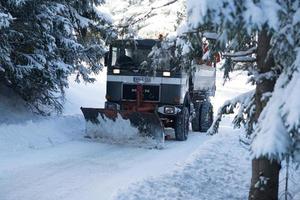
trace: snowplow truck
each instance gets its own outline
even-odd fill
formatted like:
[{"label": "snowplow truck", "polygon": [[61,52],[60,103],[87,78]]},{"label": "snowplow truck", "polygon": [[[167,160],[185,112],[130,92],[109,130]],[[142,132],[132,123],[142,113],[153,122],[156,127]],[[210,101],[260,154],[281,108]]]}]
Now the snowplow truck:
[{"label": "snowplow truck", "polygon": [[118,117],[129,121],[132,126],[137,128],[140,136],[152,138],[160,144],[164,143],[165,135],[164,128],[169,127],[174,128],[176,141],[184,141],[188,138],[189,126],[191,121],[193,131],[205,131],[210,127],[213,118],[212,107],[209,98],[214,94],[215,86],[215,68],[202,65],[196,66],[197,69],[193,76],[189,76],[184,71],[177,67],[169,65],[161,69],[157,69],[154,73],[150,73],[146,69],[140,67],[141,63],[147,64],[151,62],[148,56],[152,49],[159,41],[150,39],[145,39],[141,40],[116,40],[110,45],[108,54],[104,61],[107,68],[107,76],[106,97],[105,108],[81,108],[87,123],[96,125],[100,128],[89,130],[87,125],[87,131],[97,131],[101,132],[101,123],[105,123],[109,120],[116,121]]}]

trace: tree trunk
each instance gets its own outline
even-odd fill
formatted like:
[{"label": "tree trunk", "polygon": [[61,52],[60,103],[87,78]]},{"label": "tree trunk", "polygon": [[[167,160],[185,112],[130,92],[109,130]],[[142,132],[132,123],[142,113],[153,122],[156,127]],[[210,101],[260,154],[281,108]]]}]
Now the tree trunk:
[{"label": "tree trunk", "polygon": [[280,164],[276,161],[270,161],[269,159],[262,157],[263,158],[253,159],[252,162],[252,173],[251,186],[249,196],[249,200],[277,200],[278,198],[279,175],[280,168]]},{"label": "tree trunk", "polygon": [[[249,200],[277,200],[278,198],[279,174],[281,166],[278,162],[274,160],[272,161],[265,157],[260,157],[252,160],[252,172],[251,185],[249,195]],[[261,74],[264,73],[269,72],[274,65],[273,57],[268,55],[268,51],[270,50],[270,36],[266,30],[267,29],[263,29],[258,36],[257,61],[258,72]],[[273,80],[262,80],[256,84],[255,102],[256,106],[255,121],[257,121],[261,113],[267,102],[267,100],[262,101],[262,95],[266,92],[272,92],[274,87],[275,81]]]}]

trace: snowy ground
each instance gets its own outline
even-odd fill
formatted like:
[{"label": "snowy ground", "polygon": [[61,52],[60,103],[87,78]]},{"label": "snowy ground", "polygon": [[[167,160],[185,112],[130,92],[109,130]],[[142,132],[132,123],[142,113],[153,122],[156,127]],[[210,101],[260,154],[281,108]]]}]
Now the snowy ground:
[{"label": "snowy ground", "polygon": [[154,178],[132,185],[125,191],[119,193],[116,199],[122,200],[132,200],[145,199],[149,200],[162,199],[166,199],[213,200],[234,200],[247,199],[251,171],[248,170],[251,163],[248,153],[238,142],[238,131],[232,131],[231,127],[222,126],[220,130],[222,133],[216,137],[213,137],[197,148],[193,154],[187,159],[183,167],[181,167],[167,175],[159,178]]},{"label": "snowy ground", "polygon": [[[220,128],[220,135],[210,136],[191,132],[188,141],[184,142],[167,141],[165,149],[161,150],[134,147],[120,144],[112,144],[84,139],[84,121],[79,111],[79,106],[103,106],[105,91],[105,76],[100,73],[98,82],[94,85],[77,85],[72,83],[67,93],[68,98],[64,116],[40,119],[29,114],[21,112],[16,103],[14,109],[5,109],[9,102],[4,100],[0,106],[2,115],[0,117],[0,200],[53,200],[60,199],[64,200],[135,199],[203,199],[217,200],[238,199],[246,199],[248,190],[251,172],[249,154],[245,147],[239,143],[238,139],[240,131],[231,129],[230,117],[225,118]],[[233,81],[221,87],[221,75],[219,75],[216,97],[212,100],[216,109],[224,101],[250,89],[249,86],[245,86],[246,79],[244,75],[240,76],[233,75]],[[299,200],[300,187],[293,183],[292,195],[299,194],[293,199]],[[293,182],[300,182],[299,171],[294,171]],[[11,120],[16,114],[19,119]],[[18,114],[13,113],[18,110]]]}]

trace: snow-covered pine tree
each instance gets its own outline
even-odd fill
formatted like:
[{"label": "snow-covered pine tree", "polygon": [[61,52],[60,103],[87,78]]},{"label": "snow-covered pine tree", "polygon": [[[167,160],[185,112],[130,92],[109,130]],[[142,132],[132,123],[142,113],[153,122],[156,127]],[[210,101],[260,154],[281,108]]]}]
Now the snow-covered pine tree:
[{"label": "snow-covered pine tree", "polygon": [[0,80],[3,79],[5,70],[4,69],[3,65],[2,67],[2,62],[4,61],[9,62],[9,45],[7,41],[7,36],[8,38],[7,31],[7,30],[12,20],[12,17],[9,12],[7,12],[5,8],[1,6],[0,7],[0,47]]},{"label": "snow-covered pine tree", "polygon": [[[300,105],[299,101],[300,71],[300,2],[293,0],[278,0],[274,1],[260,0],[216,0],[212,2],[208,0],[201,1],[187,0],[188,18],[187,23],[191,31],[199,30],[203,27],[210,27],[219,34],[218,38],[219,48],[223,51],[234,50],[234,54],[226,56],[237,61],[253,61],[253,53],[256,63],[246,65],[252,75],[252,79],[256,85],[256,90],[240,96],[232,101],[228,101],[220,111],[217,122],[222,114],[232,110],[231,108],[239,104],[240,109],[234,121],[238,124],[244,122],[252,136],[251,152],[253,156],[251,188],[249,194],[249,199],[263,200],[268,199],[278,199],[278,177],[280,169],[280,162],[288,157],[292,157],[294,161],[299,161],[300,153]],[[244,49],[239,49],[247,38],[251,38],[252,45]],[[217,131],[218,124],[216,122],[211,131]],[[230,65],[230,59],[226,64]]]},{"label": "snow-covered pine tree", "polygon": [[112,21],[107,15],[98,10],[98,6],[103,4],[104,0],[77,0],[67,1],[45,0],[5,0],[0,2],[0,36],[1,40],[0,45],[0,50],[1,84],[5,84],[16,91],[21,97],[27,101],[30,106],[40,113],[46,114],[50,107],[61,112],[64,90],[68,86],[67,77],[72,73],[78,73],[77,79],[80,80],[80,76],[84,81],[91,82],[95,81],[89,75],[92,73],[98,73],[102,67],[101,60],[105,53],[105,40],[114,35],[114,31],[111,27]]},{"label": "snow-covered pine tree", "polygon": [[122,38],[135,38],[139,37],[148,38],[157,38],[161,34],[166,35],[171,32],[175,31],[176,27],[180,24],[183,19],[185,19],[185,1],[181,0],[107,0],[106,7],[109,9],[113,16],[119,33]]},{"label": "snow-covered pine tree", "polygon": [[205,30],[197,31],[188,31],[186,26],[182,26],[178,29],[176,34],[171,34],[163,38],[158,44],[154,46],[149,56],[152,62],[151,67],[154,71],[159,68],[170,65],[172,70],[176,70],[175,66],[183,70],[187,73],[191,75],[195,73],[197,69],[195,64],[204,63],[216,65],[217,59],[219,55],[216,48],[216,33],[204,31]]},{"label": "snow-covered pine tree", "polygon": [[160,38],[160,40],[152,49],[148,56],[149,57],[151,61],[150,66],[150,70],[148,71],[154,72],[155,75],[156,70],[169,70],[171,66],[170,65],[176,66],[176,62],[178,61],[177,57],[175,55],[175,48],[176,42],[174,39],[170,38]]}]

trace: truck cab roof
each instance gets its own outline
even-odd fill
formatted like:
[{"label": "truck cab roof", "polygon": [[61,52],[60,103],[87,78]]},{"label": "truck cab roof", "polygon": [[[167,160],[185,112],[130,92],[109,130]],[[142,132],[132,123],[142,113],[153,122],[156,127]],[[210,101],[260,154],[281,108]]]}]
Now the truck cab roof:
[{"label": "truck cab roof", "polygon": [[128,47],[137,47],[139,49],[151,49],[155,44],[159,42],[159,40],[151,39],[139,39],[133,40],[127,39],[125,40],[116,40],[111,43],[111,46],[118,47],[123,47],[121,46]]}]

